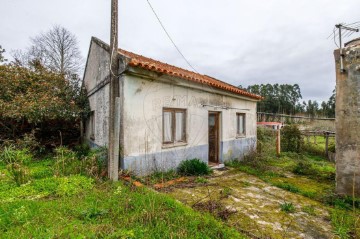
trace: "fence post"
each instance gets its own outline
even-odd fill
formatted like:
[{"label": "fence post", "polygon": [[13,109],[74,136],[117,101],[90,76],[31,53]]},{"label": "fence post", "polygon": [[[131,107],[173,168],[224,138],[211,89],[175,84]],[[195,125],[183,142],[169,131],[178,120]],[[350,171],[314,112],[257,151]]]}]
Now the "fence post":
[{"label": "fence post", "polygon": [[276,150],[277,156],[280,156],[281,150],[281,139],[280,128],[281,127],[277,126],[278,127],[277,131],[276,144]]}]

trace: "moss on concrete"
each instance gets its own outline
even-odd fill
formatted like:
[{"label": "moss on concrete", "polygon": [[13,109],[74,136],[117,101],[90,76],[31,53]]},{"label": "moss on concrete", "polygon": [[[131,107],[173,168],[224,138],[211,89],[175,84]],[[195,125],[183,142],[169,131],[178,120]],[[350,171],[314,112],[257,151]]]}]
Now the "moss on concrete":
[{"label": "moss on concrete", "polygon": [[[210,186],[201,185],[191,188],[174,188],[169,194],[182,202],[191,206],[200,201],[213,200],[217,200],[225,206],[236,210],[237,212],[229,217],[226,223],[240,231],[246,231],[259,237],[284,238],[333,238],[332,228],[328,220],[329,216],[327,208],[318,202],[297,194],[292,193],[270,185],[254,176],[243,173],[236,170],[231,170],[215,177],[209,179]],[[280,204],[286,202],[290,202],[294,204],[296,212],[289,214],[280,210]],[[304,207],[315,207],[313,215],[303,211]],[[222,192],[225,188],[231,188],[230,194],[226,197],[222,197]],[[319,189],[309,182],[307,190],[311,191]],[[300,184],[296,179],[288,178],[290,182]],[[280,180],[278,177],[273,180]]]}]

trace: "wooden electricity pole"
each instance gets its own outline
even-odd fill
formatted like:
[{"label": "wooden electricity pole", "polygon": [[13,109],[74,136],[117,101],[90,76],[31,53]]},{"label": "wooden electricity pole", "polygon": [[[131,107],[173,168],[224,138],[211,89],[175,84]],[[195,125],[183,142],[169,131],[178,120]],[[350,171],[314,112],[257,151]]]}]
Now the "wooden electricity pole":
[{"label": "wooden electricity pole", "polygon": [[109,72],[110,74],[109,111],[109,122],[108,157],[108,175],[111,180],[116,181],[118,180],[119,156],[119,143],[116,137],[119,133],[119,126],[117,123],[116,116],[121,112],[117,112],[116,102],[119,95],[119,81],[118,70],[119,66],[118,57],[118,0],[111,0],[111,23],[110,46],[110,68]]}]

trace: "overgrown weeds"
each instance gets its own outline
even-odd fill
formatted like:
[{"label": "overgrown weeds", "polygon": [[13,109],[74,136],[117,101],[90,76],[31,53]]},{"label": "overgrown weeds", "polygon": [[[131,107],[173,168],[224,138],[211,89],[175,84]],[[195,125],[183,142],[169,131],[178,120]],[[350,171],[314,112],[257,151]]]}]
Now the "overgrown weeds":
[{"label": "overgrown weeds", "polygon": [[30,163],[33,158],[33,157],[29,150],[25,148],[21,149],[16,149],[14,145],[9,145],[11,146],[4,146],[0,154],[0,162],[1,162],[6,165],[6,168],[12,180],[19,186],[28,182],[29,181],[29,177],[28,170],[26,166]]},{"label": "overgrown weeds", "polygon": [[331,222],[334,228],[334,233],[340,237],[342,239],[355,238],[359,238],[360,236],[360,227],[359,223],[360,215],[355,213],[349,213],[349,211],[345,211],[336,207],[330,211]]},{"label": "overgrown weeds", "polygon": [[296,210],[294,205],[292,204],[294,203],[283,202],[285,203],[280,204],[281,211],[283,211],[287,213],[294,213]]},{"label": "overgrown weeds", "polygon": [[181,176],[174,170],[170,170],[165,172],[160,172],[160,171],[152,173],[152,174],[140,179],[144,184],[149,185],[150,183],[150,185],[158,183],[163,183],[177,178]]},{"label": "overgrown weeds", "polygon": [[281,138],[282,136],[281,144],[282,150],[286,152],[295,152],[300,153],[302,149],[303,143],[303,139],[301,133],[301,132],[297,126],[298,125],[287,125],[281,129]]},{"label": "overgrown weeds", "polygon": [[237,212],[236,211],[226,207],[219,201],[215,200],[209,200],[205,202],[199,202],[194,205],[193,204],[193,208],[199,211],[203,212],[207,212],[225,221],[233,214]]},{"label": "overgrown weeds", "polygon": [[204,177],[199,176],[199,178],[198,176],[195,180],[196,183],[204,184],[208,183],[208,179],[207,179]]},{"label": "overgrown weeds", "polygon": [[314,206],[312,205],[309,205],[302,207],[302,211],[305,212],[310,215],[314,216],[316,215],[316,211]]},{"label": "overgrown weeds", "polygon": [[[52,159],[32,161],[28,166],[31,176],[35,172],[39,175],[23,186],[17,187],[13,181],[0,177],[0,236],[6,238],[243,238],[235,230],[228,227],[208,214],[201,214],[162,194],[155,193],[145,188],[134,188],[121,183],[101,182],[84,175],[59,175],[55,177],[50,173],[56,162]],[[0,172],[4,171],[4,166],[0,166]]]},{"label": "overgrown weeds", "polygon": [[77,152],[69,149],[66,147],[59,147],[54,150],[55,152],[55,158],[54,171],[55,175],[63,175],[61,176],[81,174],[90,176],[96,179],[103,179],[106,175],[106,168],[107,152],[106,148],[97,148],[91,151],[87,150],[82,150]]}]

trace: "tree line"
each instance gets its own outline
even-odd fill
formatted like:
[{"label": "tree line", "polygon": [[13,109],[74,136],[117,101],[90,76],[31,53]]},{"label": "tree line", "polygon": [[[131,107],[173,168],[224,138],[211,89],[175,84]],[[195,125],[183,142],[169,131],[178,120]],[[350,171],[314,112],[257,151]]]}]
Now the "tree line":
[{"label": "tree line", "polygon": [[301,101],[302,97],[300,88],[298,84],[255,84],[244,88],[241,86],[238,87],[248,91],[252,93],[260,95],[265,98],[257,104],[257,111],[260,112],[275,113],[293,115],[303,115],[311,117],[322,117],[335,118],[335,90],[333,91],[331,96],[327,101],[323,101],[320,103],[315,100]]}]

